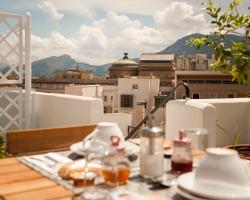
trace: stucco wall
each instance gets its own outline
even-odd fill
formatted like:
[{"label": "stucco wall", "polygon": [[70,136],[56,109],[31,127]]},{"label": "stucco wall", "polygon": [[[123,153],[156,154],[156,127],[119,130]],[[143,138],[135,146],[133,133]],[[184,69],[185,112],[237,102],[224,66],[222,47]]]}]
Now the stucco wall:
[{"label": "stucco wall", "polygon": [[131,126],[131,115],[123,113],[113,114],[104,114],[103,109],[103,103],[101,99],[69,95],[59,94],[53,94],[33,92],[32,95],[32,127],[37,128],[54,127],[71,125],[88,124],[95,124],[102,121],[117,122],[125,136],[127,133],[127,126]]}]

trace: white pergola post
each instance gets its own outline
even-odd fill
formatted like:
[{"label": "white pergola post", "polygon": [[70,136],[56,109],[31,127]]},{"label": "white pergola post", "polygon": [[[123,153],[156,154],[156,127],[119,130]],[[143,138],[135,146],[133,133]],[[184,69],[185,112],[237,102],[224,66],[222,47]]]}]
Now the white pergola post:
[{"label": "white pergola post", "polygon": [[31,68],[31,53],[30,49],[31,45],[31,34],[30,29],[31,17],[30,13],[26,13],[26,17],[25,34],[25,128],[31,128],[31,79],[32,75]]}]

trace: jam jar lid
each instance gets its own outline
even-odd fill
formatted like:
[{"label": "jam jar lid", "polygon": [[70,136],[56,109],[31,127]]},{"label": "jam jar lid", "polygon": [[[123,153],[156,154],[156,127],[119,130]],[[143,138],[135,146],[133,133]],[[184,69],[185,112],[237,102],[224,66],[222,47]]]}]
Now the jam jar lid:
[{"label": "jam jar lid", "polygon": [[190,146],[191,144],[191,139],[187,137],[186,132],[185,134],[184,130],[181,129],[179,132],[179,138],[175,138],[173,142],[174,145],[183,146]]}]

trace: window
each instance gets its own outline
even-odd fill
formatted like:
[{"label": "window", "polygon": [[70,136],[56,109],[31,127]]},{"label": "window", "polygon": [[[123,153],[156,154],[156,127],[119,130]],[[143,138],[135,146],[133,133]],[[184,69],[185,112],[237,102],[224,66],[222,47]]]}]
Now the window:
[{"label": "window", "polygon": [[189,80],[189,84],[204,84],[206,82],[203,80]]},{"label": "window", "polygon": [[111,101],[113,101],[113,96],[111,96]]},{"label": "window", "polygon": [[210,99],[214,99],[217,98],[217,93],[209,93],[209,97]]},{"label": "window", "polygon": [[107,96],[104,96],[104,102],[107,102]]},{"label": "window", "polygon": [[121,95],[120,103],[121,107],[130,108],[134,107],[133,106],[133,95]]},{"label": "window", "polygon": [[138,84],[133,84],[133,89],[138,89]]},{"label": "window", "polygon": [[112,107],[104,107],[104,113],[112,113]]},{"label": "window", "polygon": [[230,80],[223,80],[223,84],[232,84],[234,83]]},{"label": "window", "polygon": [[206,84],[222,84],[222,80],[206,80]]},{"label": "window", "polygon": [[192,96],[193,99],[199,99],[200,98],[200,94],[198,93],[193,93]]},{"label": "window", "polygon": [[235,98],[235,97],[234,93],[228,93],[227,97],[228,95],[228,98]]}]

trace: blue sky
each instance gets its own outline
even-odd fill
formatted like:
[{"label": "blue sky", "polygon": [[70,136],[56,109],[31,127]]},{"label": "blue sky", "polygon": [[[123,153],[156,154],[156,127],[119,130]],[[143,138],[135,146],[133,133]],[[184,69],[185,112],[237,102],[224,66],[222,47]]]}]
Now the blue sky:
[{"label": "blue sky", "polygon": [[[75,59],[93,64],[103,64],[122,57],[123,52],[128,52],[130,57],[137,57],[144,52],[156,52],[163,49],[185,35],[197,32],[204,33],[209,33],[211,28],[208,22],[208,18],[201,9],[202,0],[185,0],[181,1],[165,0],[70,0],[0,0],[0,12],[8,12],[22,14],[26,12],[30,12],[32,16],[32,59],[34,60],[54,55],[60,55],[64,53],[70,54]],[[225,6],[229,0],[216,0],[220,5]],[[241,11],[246,12],[249,1],[245,0],[245,5]]]}]

